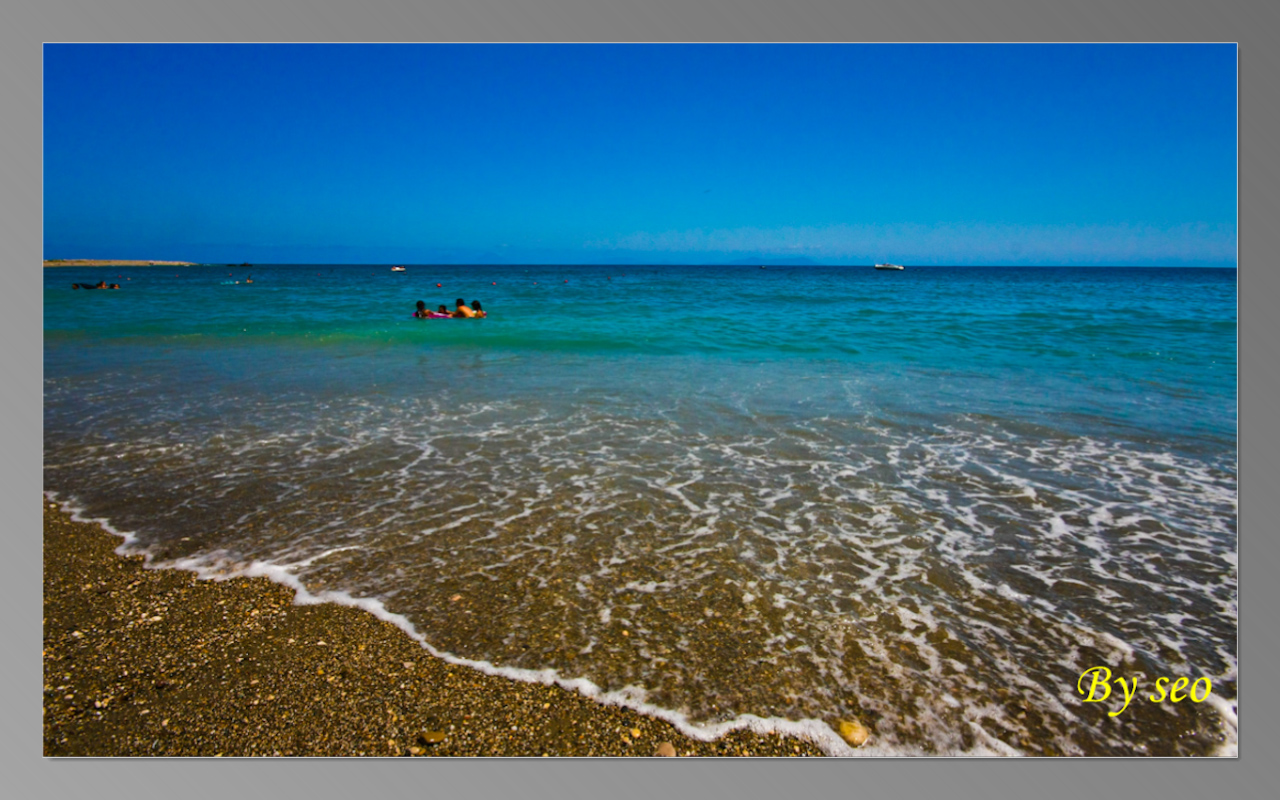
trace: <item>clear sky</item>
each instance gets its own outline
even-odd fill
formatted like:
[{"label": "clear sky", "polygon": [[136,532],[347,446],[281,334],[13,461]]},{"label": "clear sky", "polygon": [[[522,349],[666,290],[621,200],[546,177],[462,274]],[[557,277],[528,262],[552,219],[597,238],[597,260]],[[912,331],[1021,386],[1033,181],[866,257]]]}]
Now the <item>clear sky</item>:
[{"label": "clear sky", "polygon": [[1236,46],[1228,45],[140,45],[45,45],[44,50],[44,256],[272,262],[797,263],[1236,265]]}]

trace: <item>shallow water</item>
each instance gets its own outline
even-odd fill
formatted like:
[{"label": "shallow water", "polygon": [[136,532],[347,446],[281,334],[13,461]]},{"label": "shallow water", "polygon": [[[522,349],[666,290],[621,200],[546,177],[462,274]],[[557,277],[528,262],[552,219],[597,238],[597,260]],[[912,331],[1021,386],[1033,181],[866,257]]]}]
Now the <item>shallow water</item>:
[{"label": "shallow water", "polygon": [[[252,563],[282,566],[311,592],[370,598],[403,617],[434,647],[468,660],[586,680],[636,705],[680,715],[688,727],[745,718],[833,721],[855,715],[872,729],[874,753],[1213,753],[1234,747],[1234,718],[1211,703],[1147,703],[1156,676],[1210,676],[1218,699],[1236,696],[1236,274],[1234,270],[935,268],[886,273],[865,268],[505,267],[253,267],[253,284],[222,285],[250,270],[212,267],[111,270],[122,291],[71,291],[70,282],[102,278],[104,270],[45,270],[45,486],[167,561],[234,571]],[[1116,718],[1117,703],[1082,703],[1077,676],[1096,664],[1142,679],[1142,695]],[[443,303],[479,297],[492,316],[479,321],[410,319],[414,300]]]}]

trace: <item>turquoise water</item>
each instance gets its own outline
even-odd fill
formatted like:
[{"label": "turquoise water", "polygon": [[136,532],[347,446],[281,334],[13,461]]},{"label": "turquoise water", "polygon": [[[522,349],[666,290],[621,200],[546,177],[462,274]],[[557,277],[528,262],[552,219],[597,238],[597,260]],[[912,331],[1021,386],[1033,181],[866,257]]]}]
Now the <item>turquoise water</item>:
[{"label": "turquoise water", "polygon": [[[373,598],[443,652],[528,678],[537,669],[710,732],[752,716],[817,724],[855,715],[873,727],[872,752],[1207,753],[1235,741],[1232,720],[1210,705],[1129,708],[1120,724],[1075,694],[1075,677],[1094,662],[1148,675],[1209,675],[1219,698],[1234,698],[1236,614],[1236,271],[1154,269],[713,267],[409,266],[270,266],[45,270],[45,487],[92,516],[104,518],[164,562],[234,571],[254,565],[330,598]],[[413,320],[414,301],[451,305],[479,298],[491,316],[482,320]],[[122,290],[72,290],[71,283],[106,278]]]}]

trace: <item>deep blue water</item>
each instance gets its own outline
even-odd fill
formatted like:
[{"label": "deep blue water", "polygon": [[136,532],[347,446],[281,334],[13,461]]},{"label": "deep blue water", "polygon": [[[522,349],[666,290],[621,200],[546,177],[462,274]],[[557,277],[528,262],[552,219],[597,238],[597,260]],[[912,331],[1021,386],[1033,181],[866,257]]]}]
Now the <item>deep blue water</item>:
[{"label": "deep blue water", "polygon": [[[1072,671],[1084,656],[1215,678],[1232,697],[1235,665],[1236,271],[1219,269],[917,268],[883,273],[866,267],[478,266],[270,266],[45,270],[45,486],[138,538],[159,557],[279,565],[310,589],[376,598],[408,619],[433,645],[462,657],[591,680],[607,691],[642,686],[650,703],[700,723],[758,716],[826,721],[848,714],[872,721],[887,751],[1205,752],[1224,738],[1218,718],[1198,708],[1118,731],[1071,697]],[[457,297],[484,303],[486,320],[413,320],[414,301],[452,305]],[[486,596],[485,625],[448,610],[452,594]],[[1009,695],[1001,711],[972,711],[994,683]],[[71,283],[106,278],[122,290],[71,290]],[[1168,725],[1195,728],[1198,738],[1170,737]],[[622,624],[634,632],[623,645],[609,633]],[[740,664],[723,664],[728,639]]]}]

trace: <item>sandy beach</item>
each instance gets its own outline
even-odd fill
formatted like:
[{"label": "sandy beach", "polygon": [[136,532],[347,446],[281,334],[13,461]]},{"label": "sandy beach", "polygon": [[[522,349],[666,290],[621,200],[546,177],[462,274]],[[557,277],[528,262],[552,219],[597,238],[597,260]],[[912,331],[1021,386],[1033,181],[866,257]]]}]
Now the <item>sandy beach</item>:
[{"label": "sandy beach", "polygon": [[398,628],[358,609],[332,605],[294,606],[292,591],[263,578],[202,581],[186,571],[145,569],[142,557],[122,557],[113,552],[120,540],[96,525],[76,522],[44,500],[44,756],[654,756],[664,741],[680,756],[815,756],[823,753],[806,740],[738,731],[712,743],[688,739],[667,723],[622,708],[605,706],[558,687],[520,683],[475,672],[434,658]]}]

